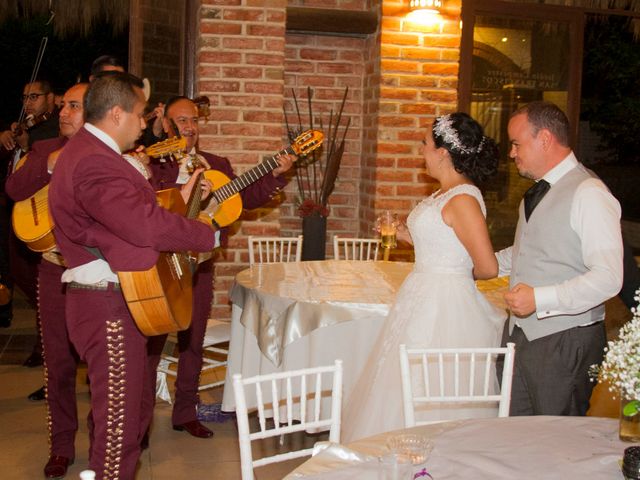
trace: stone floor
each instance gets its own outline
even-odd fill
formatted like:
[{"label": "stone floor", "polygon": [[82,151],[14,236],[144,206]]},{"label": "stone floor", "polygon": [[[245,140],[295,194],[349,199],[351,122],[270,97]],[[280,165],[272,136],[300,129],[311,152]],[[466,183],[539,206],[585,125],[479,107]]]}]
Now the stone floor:
[{"label": "stone floor", "polygon": [[[27,395],[42,385],[42,368],[26,368],[21,364],[30,353],[35,339],[35,312],[19,295],[14,302],[14,320],[10,328],[0,329],[0,466],[5,472],[0,477],[13,480],[29,480],[43,478],[42,469],[48,457],[45,402],[32,402],[27,399]],[[159,400],[154,413],[154,422],[150,440],[150,449],[143,451],[136,480],[225,479],[240,479],[240,467],[236,425],[233,417],[223,423],[206,423],[216,433],[212,439],[196,439],[183,432],[176,432],[171,427],[171,405]],[[76,462],[70,469],[66,478],[77,479],[81,471],[87,468],[88,439],[85,419],[89,409],[88,387],[85,382],[86,370],[82,366],[77,377],[77,397],[80,425],[76,441]],[[280,479],[305,460],[300,459],[256,469],[256,479],[261,480],[271,480]],[[202,403],[221,402],[222,386],[202,393]],[[265,451],[281,450],[275,441],[262,446]],[[319,438],[312,436],[295,440],[311,445]]]},{"label": "stone floor", "polygon": [[[23,368],[22,363],[29,354],[35,340],[35,311],[19,296],[15,299],[14,318],[11,328],[0,329],[0,464],[5,471],[1,478],[21,480],[42,478],[42,468],[49,454],[45,426],[46,411],[44,402],[29,402],[26,396],[42,385],[42,368]],[[171,405],[159,401],[156,407],[149,449],[142,453],[137,480],[188,479],[200,478],[215,479],[240,479],[240,474],[237,430],[234,419],[221,423],[207,423],[216,433],[212,439],[196,439],[183,432],[172,431],[170,423]],[[80,426],[76,446],[77,455],[75,464],[70,468],[67,478],[76,478],[87,465],[88,438],[84,419],[88,413],[89,402],[84,370],[81,366],[77,379]],[[599,416],[618,416],[618,404],[604,388],[598,388],[593,397],[591,414]],[[630,318],[630,313],[616,298],[607,303],[607,327],[610,337],[615,336],[620,326]],[[295,460],[256,470],[256,479],[261,480],[279,479],[304,460]],[[203,392],[202,403],[220,402],[222,387]],[[295,439],[306,444],[313,444],[317,437]],[[279,449],[274,441],[262,446],[266,450]]]}]

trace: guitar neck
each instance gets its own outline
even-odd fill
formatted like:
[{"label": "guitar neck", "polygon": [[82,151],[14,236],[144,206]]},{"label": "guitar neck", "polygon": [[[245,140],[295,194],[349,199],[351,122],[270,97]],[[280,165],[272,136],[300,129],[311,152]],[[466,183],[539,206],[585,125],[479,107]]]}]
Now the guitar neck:
[{"label": "guitar neck", "polygon": [[290,146],[278,152],[276,155],[275,155],[259,164],[226,184],[211,193],[219,204],[223,202],[240,191],[244,189],[275,169],[279,166],[277,159],[280,155],[291,154],[296,155]]}]

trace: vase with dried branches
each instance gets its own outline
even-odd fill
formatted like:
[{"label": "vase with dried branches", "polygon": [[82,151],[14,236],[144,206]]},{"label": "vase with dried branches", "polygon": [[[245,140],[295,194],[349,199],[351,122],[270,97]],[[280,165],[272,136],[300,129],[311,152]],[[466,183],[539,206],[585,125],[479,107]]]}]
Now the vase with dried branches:
[{"label": "vase with dried branches", "polygon": [[[298,214],[302,219],[303,243],[302,260],[323,260],[325,256],[327,218],[329,214],[329,198],[334,189],[345,147],[345,139],[350,123],[350,119],[341,127],[342,115],[349,88],[346,86],[338,112],[330,111],[326,131],[322,117],[320,117],[318,128],[323,131],[325,140],[321,149],[315,150],[310,155],[297,161],[296,176],[298,191]],[[308,126],[303,127],[303,119],[295,92],[293,96],[297,125],[290,123],[286,110],[284,114],[289,138],[292,142],[303,130],[315,128],[312,104],[312,91],[309,87],[307,91],[308,115]]]}]

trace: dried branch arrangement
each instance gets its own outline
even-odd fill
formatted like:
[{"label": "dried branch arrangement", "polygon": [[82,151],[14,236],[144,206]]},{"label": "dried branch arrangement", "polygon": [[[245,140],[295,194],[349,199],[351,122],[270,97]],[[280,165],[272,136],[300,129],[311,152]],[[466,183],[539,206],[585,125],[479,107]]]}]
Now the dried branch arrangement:
[{"label": "dried branch arrangement", "polygon": [[[297,163],[296,174],[299,196],[299,205],[298,210],[299,216],[304,217],[316,215],[328,217],[328,200],[335,187],[335,183],[339,172],[341,160],[344,152],[346,135],[350,124],[349,118],[341,133],[339,131],[348,90],[346,86],[337,115],[331,108],[326,132],[321,117],[319,123],[319,128],[325,135],[325,140],[321,149],[313,151],[309,156],[300,159]],[[303,127],[303,121],[295,91],[293,93],[293,97],[297,120],[297,126],[290,124],[286,109],[284,113],[289,139],[292,143],[300,133],[307,129],[315,129],[312,102],[312,90],[309,86],[307,90],[308,114],[308,127]]]}]

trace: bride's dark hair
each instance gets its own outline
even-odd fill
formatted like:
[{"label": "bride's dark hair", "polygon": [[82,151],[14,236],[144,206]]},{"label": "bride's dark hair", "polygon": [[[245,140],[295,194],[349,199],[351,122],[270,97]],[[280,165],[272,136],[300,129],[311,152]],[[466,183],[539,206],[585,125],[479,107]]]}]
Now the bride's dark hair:
[{"label": "bride's dark hair", "polygon": [[482,183],[497,172],[499,157],[498,147],[493,139],[484,135],[482,126],[469,115],[462,112],[457,112],[439,117],[435,121],[432,128],[432,132],[435,146],[445,148],[449,153],[456,171],[466,176],[475,183]]}]

